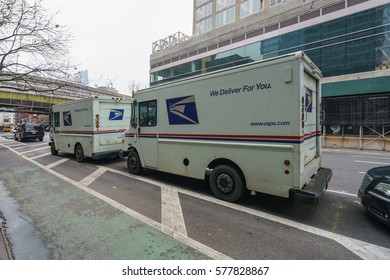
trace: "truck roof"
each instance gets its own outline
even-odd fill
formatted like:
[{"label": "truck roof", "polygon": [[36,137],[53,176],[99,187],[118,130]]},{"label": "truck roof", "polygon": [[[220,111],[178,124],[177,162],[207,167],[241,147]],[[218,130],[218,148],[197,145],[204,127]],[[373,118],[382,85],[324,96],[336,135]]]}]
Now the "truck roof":
[{"label": "truck roof", "polygon": [[95,100],[108,101],[115,101],[128,102],[132,102],[132,100],[129,95],[129,98],[114,97],[102,96],[90,96],[92,97],[81,98],[83,99],[78,99],[66,102],[59,104],[53,105],[52,108],[54,108],[68,105],[82,102]]}]

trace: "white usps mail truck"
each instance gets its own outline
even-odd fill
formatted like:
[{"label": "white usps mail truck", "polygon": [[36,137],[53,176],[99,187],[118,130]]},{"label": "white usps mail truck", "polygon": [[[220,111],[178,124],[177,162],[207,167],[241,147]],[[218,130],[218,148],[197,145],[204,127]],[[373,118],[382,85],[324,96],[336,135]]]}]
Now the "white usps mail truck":
[{"label": "white usps mail truck", "polygon": [[328,184],[332,175],[331,169],[321,168],[321,131],[320,116],[321,112],[320,71],[310,59],[302,52],[278,57],[189,78],[137,92],[132,107],[131,127],[123,134],[123,153],[127,158],[129,173],[138,174],[145,168],[201,179],[207,179],[214,196],[227,201],[237,201],[247,189],[253,194],[259,192],[287,198],[291,197],[316,203]]},{"label": "white usps mail truck", "polygon": [[129,126],[131,111],[131,105],[132,101],[128,99],[113,97],[92,97],[79,100],[72,101],[58,105],[52,107],[51,117],[50,138],[51,153],[56,156],[59,151],[74,154],[77,161],[81,162],[87,157],[94,159],[118,155],[122,149],[122,135]]}]

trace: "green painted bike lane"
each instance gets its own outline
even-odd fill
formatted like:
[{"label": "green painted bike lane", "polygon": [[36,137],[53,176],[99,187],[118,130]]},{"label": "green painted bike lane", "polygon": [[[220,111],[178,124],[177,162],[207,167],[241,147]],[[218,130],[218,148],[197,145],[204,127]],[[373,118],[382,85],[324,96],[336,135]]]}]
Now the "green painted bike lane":
[{"label": "green painted bike lane", "polygon": [[151,226],[140,221],[88,193],[57,177],[28,161],[16,155],[7,149],[1,149],[0,154],[0,180],[4,182],[5,187],[20,206],[19,211],[31,217],[36,236],[40,239],[49,252],[48,259],[65,259],[78,260],[82,259],[97,260],[167,260],[174,259],[181,260],[200,259],[210,259],[200,252]]}]

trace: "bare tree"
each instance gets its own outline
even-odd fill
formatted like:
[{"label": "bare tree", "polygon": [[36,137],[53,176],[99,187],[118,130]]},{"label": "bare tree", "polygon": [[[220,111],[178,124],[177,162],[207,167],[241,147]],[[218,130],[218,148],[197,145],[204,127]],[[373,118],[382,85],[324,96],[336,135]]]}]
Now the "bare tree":
[{"label": "bare tree", "polygon": [[50,15],[42,5],[41,0],[0,0],[0,89],[15,89],[21,91],[52,92],[65,86],[72,76],[72,72],[75,68],[69,63],[69,44],[72,39],[71,35],[66,28],[55,22],[55,16],[58,14]]}]

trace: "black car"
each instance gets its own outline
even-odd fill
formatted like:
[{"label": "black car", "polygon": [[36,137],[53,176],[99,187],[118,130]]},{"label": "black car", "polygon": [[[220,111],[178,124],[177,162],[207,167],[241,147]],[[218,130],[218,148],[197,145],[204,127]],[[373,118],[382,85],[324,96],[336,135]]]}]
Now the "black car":
[{"label": "black car", "polygon": [[362,205],[366,208],[369,213],[382,222],[390,227],[390,166],[384,166],[371,169],[366,173],[359,190],[358,195],[361,200]]},{"label": "black car", "polygon": [[28,139],[38,139],[39,141],[43,141],[44,135],[44,129],[42,125],[40,124],[20,124],[16,129],[14,137],[15,137],[15,140],[24,141]]}]

